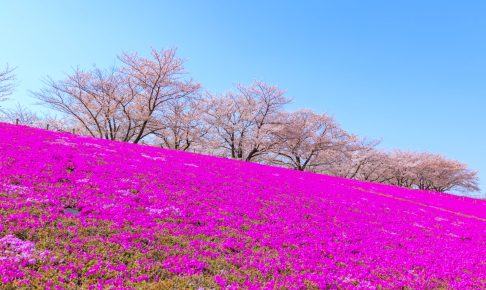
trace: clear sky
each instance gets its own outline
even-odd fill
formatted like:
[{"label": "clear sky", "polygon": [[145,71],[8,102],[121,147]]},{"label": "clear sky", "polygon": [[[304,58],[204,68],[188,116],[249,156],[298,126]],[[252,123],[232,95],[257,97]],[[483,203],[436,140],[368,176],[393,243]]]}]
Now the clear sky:
[{"label": "clear sky", "polygon": [[480,173],[482,189],[486,191],[486,1],[478,1],[256,1],[10,1],[0,0],[0,66],[7,62],[16,67],[20,85],[12,98],[26,104],[33,103],[28,90],[38,90],[42,85],[41,79],[48,75],[58,79],[77,66],[88,68],[94,64],[104,68],[115,63],[116,55],[124,51],[136,51],[146,55],[150,48],[178,47],[179,56],[185,59],[188,72],[207,89],[214,92],[228,90],[237,82],[245,83],[258,79],[280,86],[295,100],[289,109],[306,108],[331,114],[350,132],[383,140],[381,147],[431,151],[465,162]]}]

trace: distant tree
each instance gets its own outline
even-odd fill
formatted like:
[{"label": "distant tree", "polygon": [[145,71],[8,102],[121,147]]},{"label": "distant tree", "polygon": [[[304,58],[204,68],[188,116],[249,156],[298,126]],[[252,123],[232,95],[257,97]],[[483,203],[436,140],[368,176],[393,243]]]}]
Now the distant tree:
[{"label": "distant tree", "polygon": [[467,165],[458,161],[448,159],[438,154],[424,153],[417,154],[418,164],[413,169],[414,179],[415,181],[414,186],[419,189],[426,190],[431,190],[441,192],[456,190],[457,191],[468,192],[479,191],[477,172],[469,169]]},{"label": "distant tree", "polygon": [[186,78],[182,60],[176,56],[176,49],[169,49],[160,51],[152,50],[149,58],[140,57],[136,54],[122,54],[119,58],[121,66],[107,70],[95,69],[88,71],[77,69],[64,80],[58,81],[47,79],[45,88],[34,94],[41,102],[67,115],[82,129],[83,133],[96,137],[127,142],[138,143],[143,139],[163,129],[158,121],[162,115],[168,102],[192,96],[200,90],[200,85]]},{"label": "distant tree", "polygon": [[309,110],[301,110],[294,112],[281,114],[282,126],[278,126],[274,133],[278,144],[273,149],[273,158],[272,163],[292,168],[297,170],[304,171],[314,170],[329,163],[330,159],[325,157],[333,156],[342,152],[352,137],[347,133],[329,116],[325,114],[317,114]]},{"label": "distant tree", "polygon": [[355,179],[366,181],[385,183],[390,179],[388,172],[389,162],[387,154],[377,149],[378,141],[370,141],[358,139],[356,142],[348,144],[343,154],[340,154],[338,160],[326,169],[325,173],[346,178]]},{"label": "distant tree", "polygon": [[1,69],[0,70],[0,101],[4,101],[8,96],[12,94],[15,87],[16,86],[15,81],[16,78],[14,72],[15,68],[9,67],[8,64],[5,68]]},{"label": "distant tree", "polygon": [[353,174],[352,178],[365,181],[383,183],[387,183],[391,178],[388,173],[389,169],[389,158],[387,154],[381,151],[371,147],[371,150],[363,150],[357,151],[362,153],[362,155],[356,155],[353,161]]},{"label": "distant tree", "polygon": [[0,120],[13,124],[18,123],[22,125],[26,125],[31,127],[44,128],[48,126],[51,130],[71,132],[73,131],[79,132],[79,128],[76,128],[74,124],[70,124],[68,120],[51,115],[47,114],[40,114],[25,106],[19,103],[17,103],[14,107],[10,108],[0,109]]},{"label": "distant tree", "polygon": [[207,100],[207,109],[204,120],[211,129],[208,137],[212,152],[216,154],[241,160],[250,161],[255,161],[267,154],[275,147],[278,141],[275,137],[273,133],[279,125],[279,121],[278,116],[282,111],[284,105],[289,103],[291,100],[284,96],[284,92],[275,86],[269,85],[260,81],[256,81],[248,86],[238,85],[236,92],[230,92],[221,96],[211,97]]},{"label": "distant tree", "polygon": [[388,183],[397,186],[409,188],[413,188],[417,181],[416,169],[422,161],[419,154],[412,152],[398,150],[394,150],[394,151],[388,154],[387,163],[387,167]]},{"label": "distant tree", "polygon": [[7,109],[0,109],[0,119],[6,122],[15,124],[17,121],[21,124],[32,126],[37,126],[41,119],[38,114],[34,112],[28,108],[24,106],[19,103],[17,103],[15,107]]},{"label": "distant tree", "polygon": [[394,185],[403,187],[442,192],[449,191],[455,191],[470,192],[479,191],[477,172],[470,170],[466,164],[454,160],[450,160],[440,155],[424,152],[413,152],[396,150],[388,154],[382,159],[385,161],[383,165],[384,171],[382,174],[384,177],[383,183],[388,183]]}]

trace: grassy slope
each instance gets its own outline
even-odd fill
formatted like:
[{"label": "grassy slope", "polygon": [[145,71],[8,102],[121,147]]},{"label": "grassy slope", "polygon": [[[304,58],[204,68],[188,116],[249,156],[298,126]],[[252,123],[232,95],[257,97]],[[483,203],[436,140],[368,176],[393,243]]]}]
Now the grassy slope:
[{"label": "grassy slope", "polygon": [[390,186],[361,182],[206,156],[83,137],[0,123],[0,284],[5,288],[56,286],[66,288],[98,286],[108,288],[262,288],[394,288],[400,287],[477,289],[486,287],[486,202],[452,195],[408,190]]}]

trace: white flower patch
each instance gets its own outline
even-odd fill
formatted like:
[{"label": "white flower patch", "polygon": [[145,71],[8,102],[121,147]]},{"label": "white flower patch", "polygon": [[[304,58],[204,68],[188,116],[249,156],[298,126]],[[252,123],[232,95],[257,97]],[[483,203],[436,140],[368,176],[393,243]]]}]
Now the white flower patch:
[{"label": "white flower patch", "polygon": [[356,281],[359,281],[359,285],[358,283],[360,289],[375,289],[374,285],[368,281],[363,281],[360,279],[355,278],[351,275],[349,274],[344,277],[339,277],[338,279],[345,283],[352,283]]},{"label": "white flower patch", "polygon": [[187,163],[183,164],[186,166],[195,167],[200,167],[198,165]]},{"label": "white flower patch", "polygon": [[133,194],[127,189],[122,189],[124,190],[117,190],[115,191],[123,196],[128,196]]},{"label": "white flower patch", "polygon": [[127,178],[123,178],[119,180],[119,182],[127,184],[137,184],[139,183],[135,180]]},{"label": "white flower patch", "polygon": [[18,263],[25,261],[29,264],[35,264],[37,260],[36,258],[40,258],[43,259],[48,253],[48,251],[44,252],[40,252],[35,249],[35,244],[30,241],[24,241],[19,239],[12,235],[8,235],[0,239],[0,260],[9,260]]},{"label": "white flower patch", "polygon": [[31,191],[31,190],[28,186],[9,184],[3,183],[1,186],[1,188],[8,193],[12,193],[13,192],[21,194],[25,194]]},{"label": "white flower patch", "polygon": [[65,146],[74,147],[78,145],[75,143],[69,142],[65,139],[61,138],[57,139],[55,139],[55,140],[51,142],[47,141],[44,143],[53,144],[63,145]]},{"label": "white flower patch", "polygon": [[164,211],[164,209],[152,208],[147,208],[147,209],[150,214],[159,215],[163,213]]},{"label": "white flower patch", "polygon": [[141,156],[148,159],[155,160],[166,161],[166,159],[165,158],[160,156],[161,157],[153,157],[149,155],[143,154],[142,152]]},{"label": "white flower patch", "polygon": [[46,203],[50,201],[47,199],[35,197],[28,197],[26,200],[26,201],[31,202]]},{"label": "white flower patch", "polygon": [[164,213],[173,214],[178,216],[182,214],[182,211],[178,208],[174,206],[168,206],[170,207],[160,208],[147,208],[148,212],[151,214],[155,215],[159,215]]},{"label": "white flower patch", "polygon": [[101,145],[93,143],[91,143],[85,142],[87,143],[83,143],[83,145],[91,147],[100,148],[100,149],[103,148]]},{"label": "white flower patch", "polygon": [[85,178],[77,180],[74,182],[79,183],[85,183],[89,182],[89,179]]},{"label": "white flower patch", "polygon": [[428,228],[420,224],[415,222],[414,224],[413,222],[413,226],[420,228],[426,229]]},{"label": "white flower patch", "polygon": [[104,146],[98,144],[86,142],[87,143],[83,143],[83,145],[96,148],[99,149],[101,149],[108,152],[116,152],[116,150],[109,149]]},{"label": "white flower patch", "polygon": [[115,207],[114,206],[114,204],[112,203],[108,203],[110,204],[105,204],[101,207],[104,209],[107,209]]},{"label": "white flower patch", "polygon": [[383,233],[384,232],[391,235],[397,235],[397,233],[392,231],[390,231],[383,229]]}]

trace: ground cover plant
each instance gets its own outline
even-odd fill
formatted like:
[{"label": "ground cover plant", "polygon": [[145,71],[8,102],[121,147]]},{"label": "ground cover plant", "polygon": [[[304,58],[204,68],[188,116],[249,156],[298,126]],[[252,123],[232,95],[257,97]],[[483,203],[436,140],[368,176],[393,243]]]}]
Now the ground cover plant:
[{"label": "ground cover plant", "polygon": [[362,182],[207,156],[60,133],[0,123],[0,288],[101,289],[202,289],[266,288],[271,289],[427,288],[486,289],[486,201],[440,193],[411,190],[385,185]]}]

